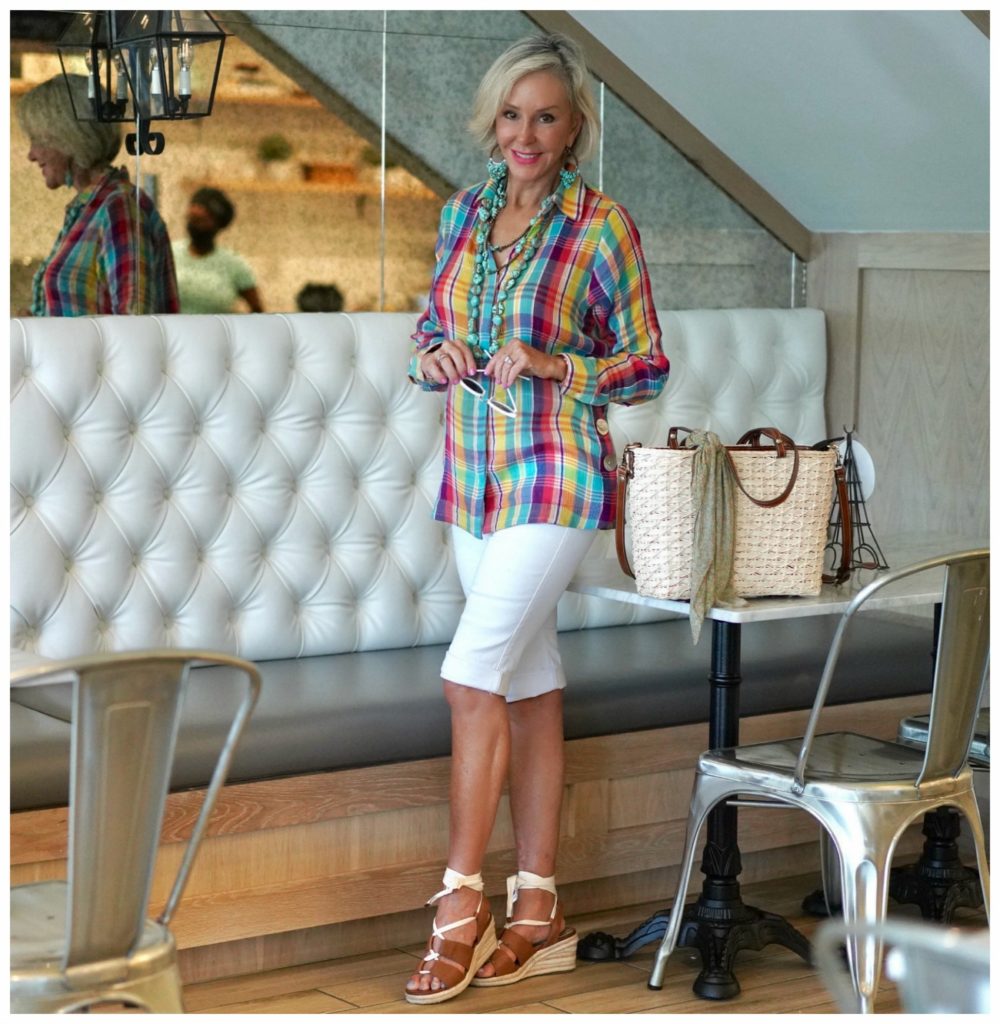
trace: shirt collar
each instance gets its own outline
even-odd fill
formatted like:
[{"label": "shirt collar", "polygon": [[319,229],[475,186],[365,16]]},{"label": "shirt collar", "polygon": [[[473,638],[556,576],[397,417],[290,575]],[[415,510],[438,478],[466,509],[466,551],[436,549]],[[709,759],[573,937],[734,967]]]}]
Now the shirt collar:
[{"label": "shirt collar", "polygon": [[562,191],[558,205],[558,209],[566,216],[573,220],[577,220],[581,214],[584,201],[584,191],[585,187],[582,176],[579,172],[570,186]]},{"label": "shirt collar", "polygon": [[[585,187],[582,176],[578,173],[574,180],[568,188],[562,190],[555,208],[571,219],[576,220],[581,214],[584,202],[584,191]],[[490,178],[480,188],[475,201],[476,207],[484,205],[492,199],[495,193],[495,182]]]},{"label": "shirt collar", "polygon": [[92,200],[96,195],[116,182],[121,181],[128,185],[129,179],[128,170],[124,167],[119,168],[113,168],[90,187],[78,193],[67,206],[67,212],[80,209]]}]

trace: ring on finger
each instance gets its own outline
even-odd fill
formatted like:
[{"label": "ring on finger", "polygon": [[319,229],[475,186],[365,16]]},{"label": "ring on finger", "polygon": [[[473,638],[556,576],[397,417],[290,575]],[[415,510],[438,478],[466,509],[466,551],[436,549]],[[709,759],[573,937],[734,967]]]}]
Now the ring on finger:
[{"label": "ring on finger", "polygon": [[512,359],[509,355],[505,355],[504,359],[504,363],[507,364],[513,364],[513,360]]}]

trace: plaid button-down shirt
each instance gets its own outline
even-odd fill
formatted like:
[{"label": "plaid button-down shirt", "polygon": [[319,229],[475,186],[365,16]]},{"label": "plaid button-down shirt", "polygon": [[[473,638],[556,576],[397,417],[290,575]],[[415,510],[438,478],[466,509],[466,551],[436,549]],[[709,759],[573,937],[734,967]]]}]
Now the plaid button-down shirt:
[{"label": "plaid button-down shirt", "polygon": [[[633,404],[654,398],[665,384],[670,364],[660,348],[660,333],[638,232],[626,210],[578,180],[563,193],[542,233],[539,249],[507,298],[500,342],[515,338],[548,353],[567,356],[568,372],[563,382],[537,378],[516,381],[511,390],[518,414],[508,419],[458,385],[448,388],[444,471],[434,518],[457,525],[477,536],[522,523],[547,523],[579,528],[613,527],[616,459],[606,419],[607,402]],[[444,387],[420,378],[418,356],[444,339],[466,340],[468,317],[468,298],[474,269],[476,216],[485,185],[458,192],[443,208],[436,248],[436,266],[426,313],[419,319],[409,376],[427,390]],[[484,286],[481,306],[489,308],[504,274],[491,268]]]},{"label": "plaid button-down shirt", "polygon": [[168,231],[149,197],[143,191],[137,208],[135,189],[130,185],[126,170],[112,170],[95,187],[79,194],[67,206],[63,227],[50,254],[33,277],[32,316],[77,316],[81,315],[174,313],[179,311],[177,284]]}]

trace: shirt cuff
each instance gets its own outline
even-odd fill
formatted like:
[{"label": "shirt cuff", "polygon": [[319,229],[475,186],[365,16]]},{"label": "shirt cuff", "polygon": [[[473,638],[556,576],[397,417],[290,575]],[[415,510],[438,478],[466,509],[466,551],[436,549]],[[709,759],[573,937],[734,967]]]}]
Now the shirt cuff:
[{"label": "shirt cuff", "polygon": [[420,386],[425,390],[443,390],[446,386],[425,377],[421,367],[421,358],[424,354],[434,352],[442,347],[443,342],[437,342],[424,349],[416,351],[412,358],[411,371],[408,375],[411,382]]},{"label": "shirt cuff", "polygon": [[563,395],[589,404],[596,404],[597,400],[596,387],[596,377],[590,372],[593,361],[581,356],[564,353],[560,353],[561,358],[565,361],[567,369],[566,375],[560,383],[560,388]]}]

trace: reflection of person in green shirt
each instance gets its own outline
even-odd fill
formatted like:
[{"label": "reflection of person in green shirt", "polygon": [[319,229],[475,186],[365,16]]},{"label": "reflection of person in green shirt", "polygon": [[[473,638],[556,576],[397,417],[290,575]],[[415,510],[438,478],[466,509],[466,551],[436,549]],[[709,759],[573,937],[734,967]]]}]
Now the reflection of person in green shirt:
[{"label": "reflection of person in green shirt", "polygon": [[191,197],[186,224],[189,241],[178,241],[173,244],[173,256],[176,267],[181,313],[231,313],[237,299],[242,298],[253,312],[264,312],[252,270],[239,254],[215,244],[216,235],[230,224],[235,215],[235,209],[226,195],[218,189],[201,188]]}]

